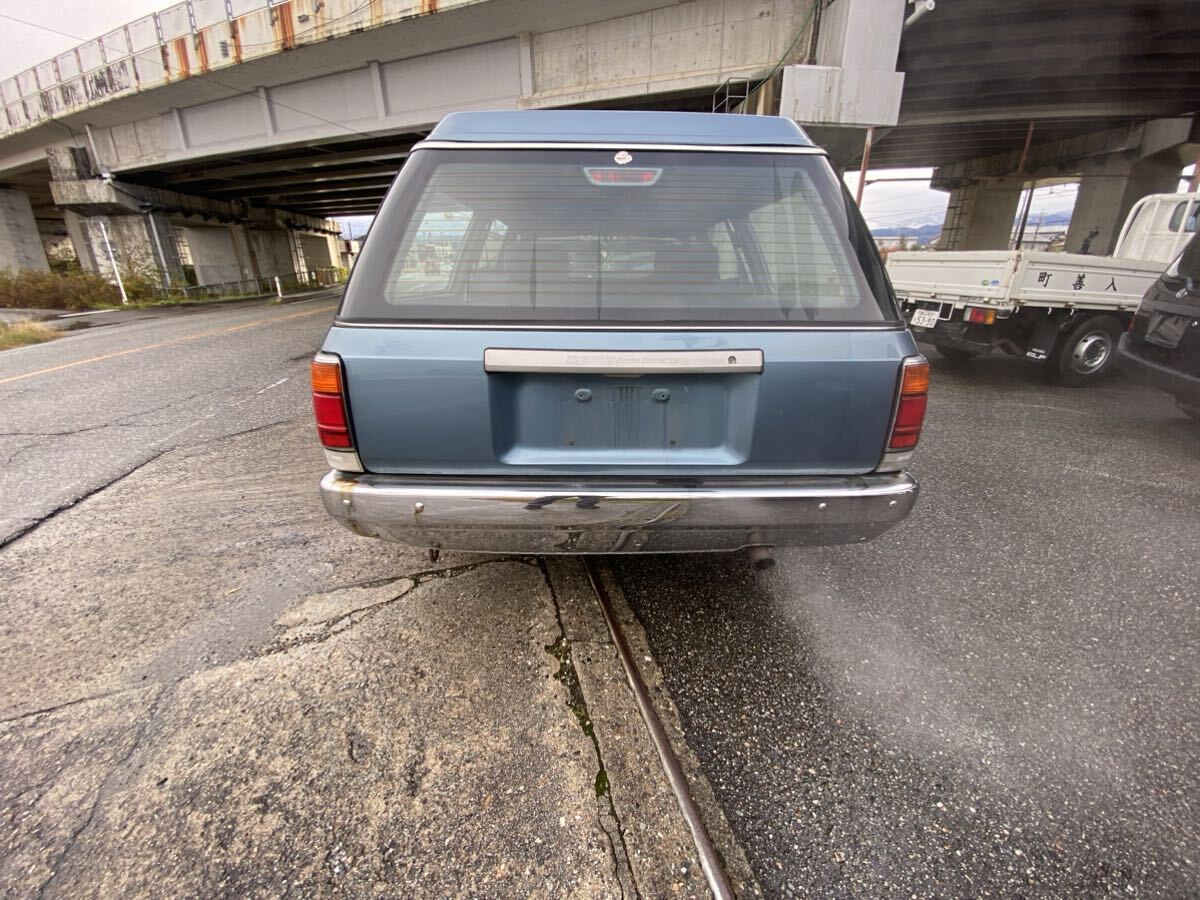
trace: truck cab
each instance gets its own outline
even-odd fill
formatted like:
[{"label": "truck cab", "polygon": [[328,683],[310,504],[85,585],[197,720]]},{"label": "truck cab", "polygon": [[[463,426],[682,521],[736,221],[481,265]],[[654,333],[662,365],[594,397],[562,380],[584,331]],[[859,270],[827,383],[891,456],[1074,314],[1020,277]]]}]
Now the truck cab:
[{"label": "truck cab", "polygon": [[790,120],[772,117],[609,111],[517,111],[452,114],[416,147],[381,207],[314,369],[314,404],[320,437],[332,468],[320,488],[328,512],[357,533],[439,550],[527,553],[707,551],[866,541],[902,521],[916,501],[917,483],[905,470],[920,436],[929,371],[907,330],[865,225],[826,158]]}]

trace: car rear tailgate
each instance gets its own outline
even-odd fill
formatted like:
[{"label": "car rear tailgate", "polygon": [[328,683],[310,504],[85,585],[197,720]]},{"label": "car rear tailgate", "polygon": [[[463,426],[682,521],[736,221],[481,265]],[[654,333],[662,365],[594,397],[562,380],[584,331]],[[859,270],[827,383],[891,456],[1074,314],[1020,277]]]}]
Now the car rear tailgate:
[{"label": "car rear tailgate", "polygon": [[[350,409],[359,455],[367,470],[381,474],[586,476],[601,473],[635,476],[770,475],[852,475],[872,471],[879,463],[893,412],[901,360],[918,352],[908,332],[894,328],[633,331],[339,326],[331,331],[324,348],[340,356],[345,367]],[[680,367],[669,360],[680,352],[703,363]],[[484,366],[489,349],[494,363]]]}]

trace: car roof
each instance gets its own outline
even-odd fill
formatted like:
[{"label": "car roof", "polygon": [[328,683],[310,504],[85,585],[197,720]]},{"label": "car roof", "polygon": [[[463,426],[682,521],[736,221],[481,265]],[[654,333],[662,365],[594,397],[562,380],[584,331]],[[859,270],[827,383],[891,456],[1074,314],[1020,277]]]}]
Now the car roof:
[{"label": "car roof", "polygon": [[443,118],[427,139],[475,142],[570,142],[630,145],[641,144],[682,144],[695,145],[813,147],[813,143],[796,123],[785,117],[732,114],[609,110],[506,110],[452,113]]}]

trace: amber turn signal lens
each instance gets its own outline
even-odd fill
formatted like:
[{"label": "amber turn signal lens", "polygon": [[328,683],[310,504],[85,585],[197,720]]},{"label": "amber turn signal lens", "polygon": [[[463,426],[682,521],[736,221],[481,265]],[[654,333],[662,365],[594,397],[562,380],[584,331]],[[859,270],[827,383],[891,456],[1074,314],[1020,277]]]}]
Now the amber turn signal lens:
[{"label": "amber turn signal lens", "polygon": [[311,365],[311,372],[312,390],[317,393],[332,394],[341,394],[340,364],[333,362],[313,361]]},{"label": "amber turn signal lens", "polygon": [[922,395],[927,393],[930,383],[930,367],[927,361],[916,362],[905,366],[901,391],[902,396]]}]

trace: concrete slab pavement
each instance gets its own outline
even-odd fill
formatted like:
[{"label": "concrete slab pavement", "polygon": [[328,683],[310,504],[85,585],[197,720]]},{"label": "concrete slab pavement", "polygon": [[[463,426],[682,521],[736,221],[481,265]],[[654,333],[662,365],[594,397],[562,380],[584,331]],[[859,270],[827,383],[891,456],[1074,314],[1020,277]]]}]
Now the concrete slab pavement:
[{"label": "concrete slab pavement", "polygon": [[433,567],[422,553],[355,537],[328,522],[314,491],[323,464],[302,421],[169,452],[17,540],[0,553],[0,767],[6,781],[0,804],[0,882],[16,895],[74,896],[343,894],[353,896],[707,896],[706,884],[629,692],[617,674],[597,607],[589,608],[569,567],[543,568],[536,559],[448,557]]}]

